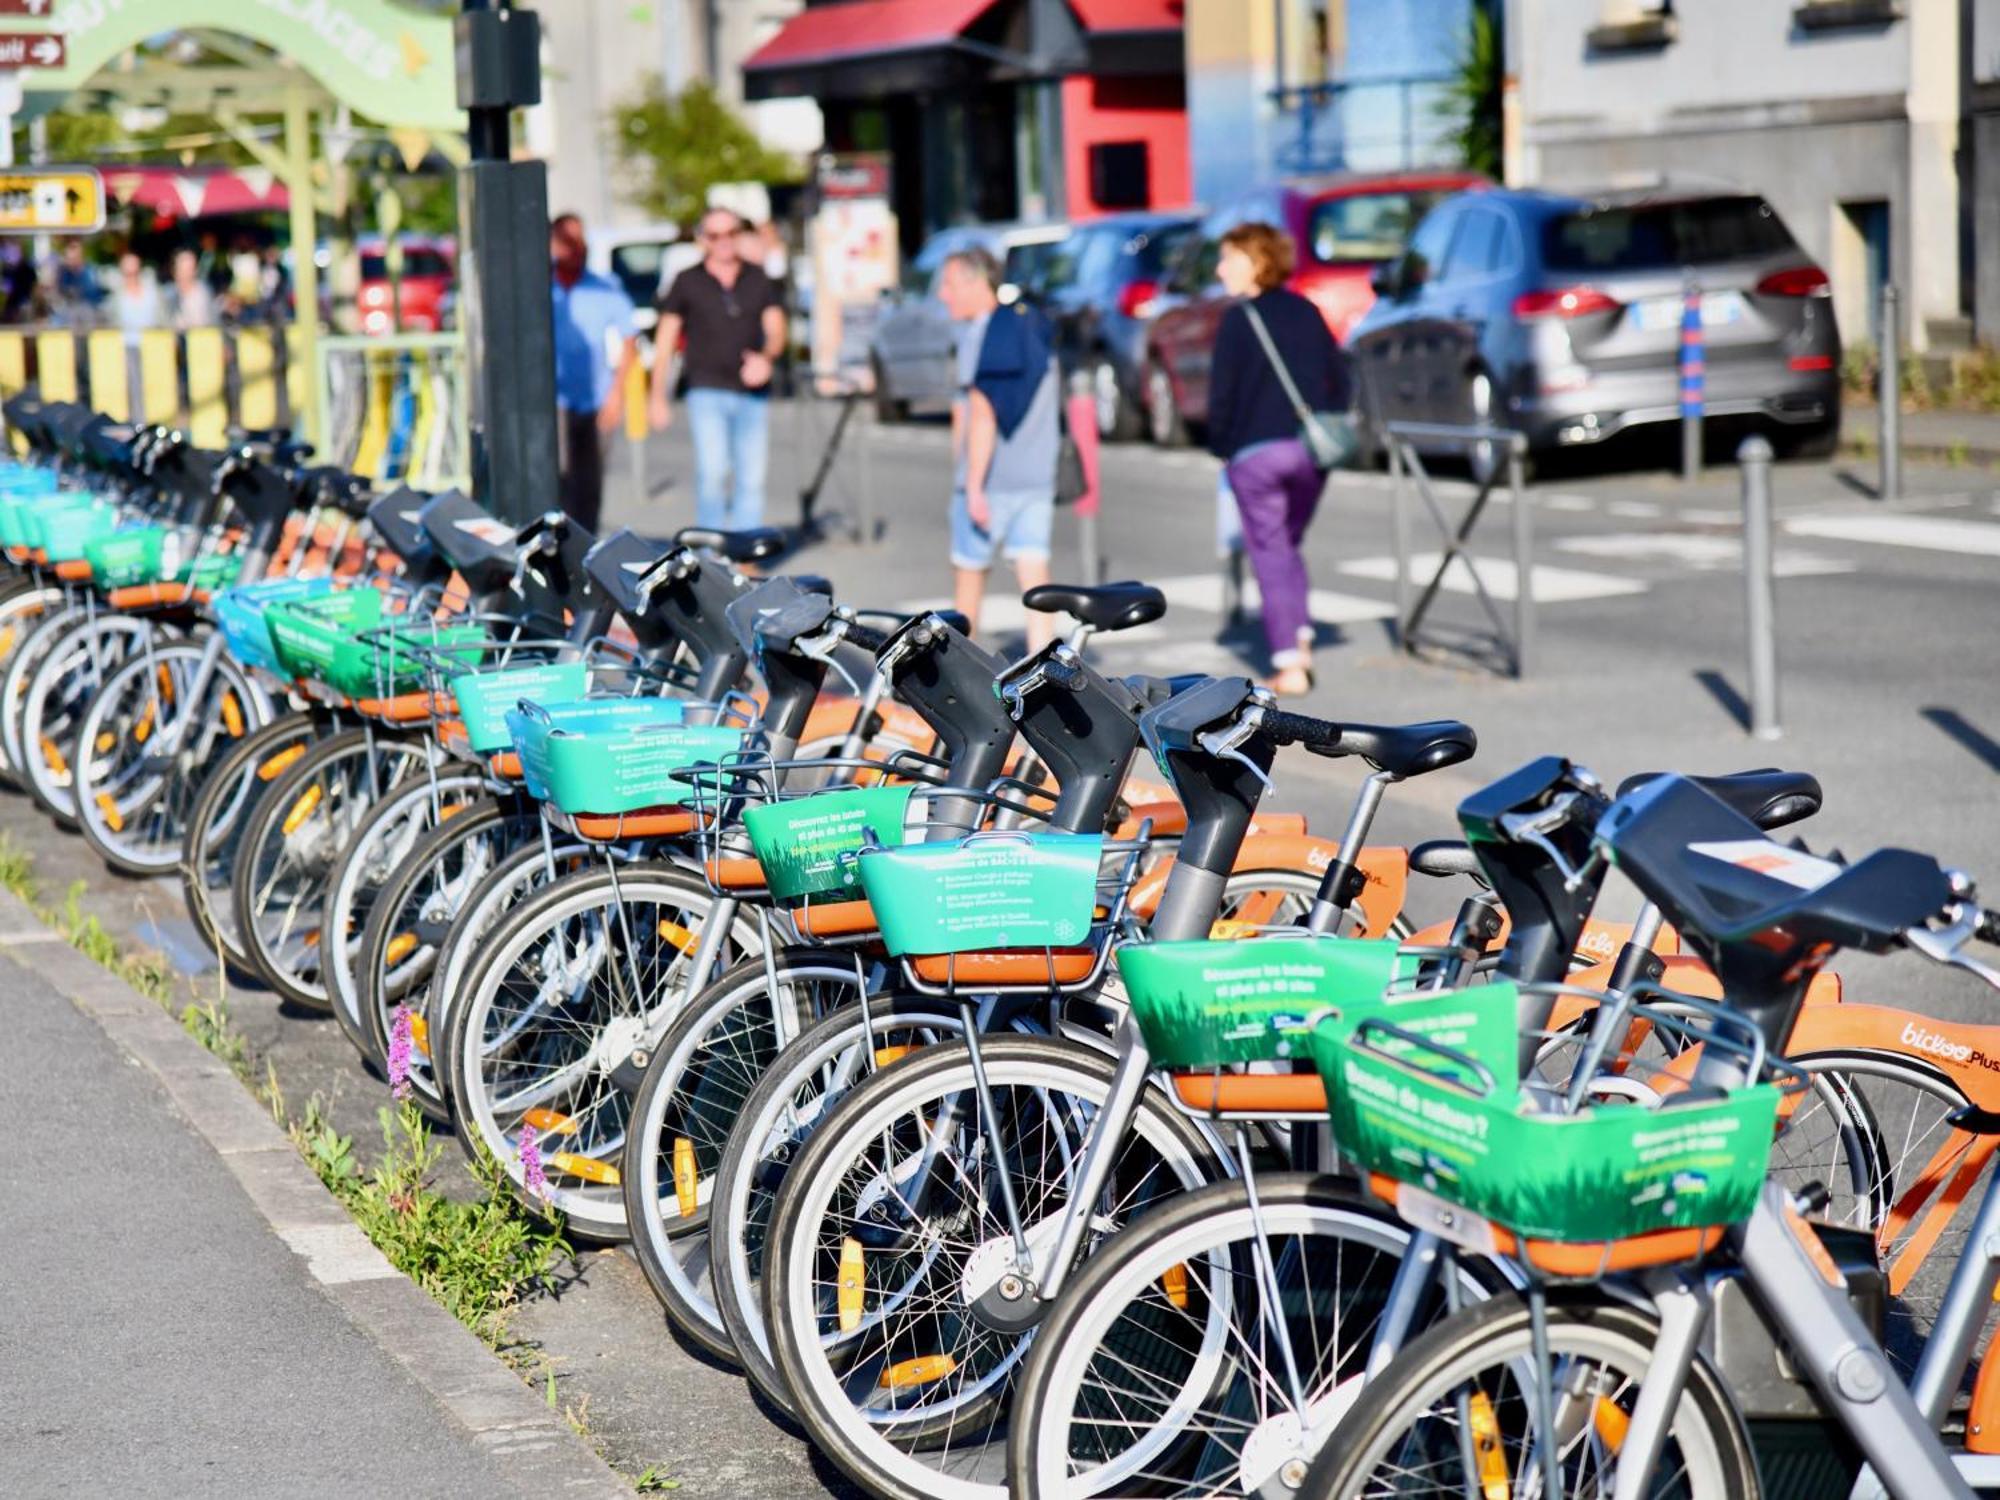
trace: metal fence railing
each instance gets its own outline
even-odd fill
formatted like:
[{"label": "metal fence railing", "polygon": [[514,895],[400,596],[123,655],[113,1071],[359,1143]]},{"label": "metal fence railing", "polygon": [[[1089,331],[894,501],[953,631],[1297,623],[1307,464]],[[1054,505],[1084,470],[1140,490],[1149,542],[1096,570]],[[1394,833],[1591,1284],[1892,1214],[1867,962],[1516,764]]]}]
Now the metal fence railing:
[{"label": "metal fence railing", "polygon": [[318,342],[321,377],[316,389],[322,459],[376,481],[407,483],[424,490],[470,486],[469,393],[463,336],[453,333],[383,336],[322,336]]}]

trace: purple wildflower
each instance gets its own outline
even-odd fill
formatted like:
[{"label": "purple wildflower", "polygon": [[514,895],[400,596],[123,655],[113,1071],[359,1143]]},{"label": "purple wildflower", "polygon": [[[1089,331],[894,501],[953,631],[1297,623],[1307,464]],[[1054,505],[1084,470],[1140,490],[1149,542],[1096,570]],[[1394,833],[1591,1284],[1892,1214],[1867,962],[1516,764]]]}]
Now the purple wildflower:
[{"label": "purple wildflower", "polygon": [[412,1017],[407,1005],[399,1005],[393,1014],[387,1058],[387,1070],[393,1097],[399,1101],[407,1100],[411,1094],[410,1075],[412,1052]]},{"label": "purple wildflower", "polygon": [[546,1202],[549,1197],[549,1188],[540,1157],[538,1135],[534,1127],[524,1124],[517,1142],[517,1154],[521,1165],[523,1186],[527,1193]]}]

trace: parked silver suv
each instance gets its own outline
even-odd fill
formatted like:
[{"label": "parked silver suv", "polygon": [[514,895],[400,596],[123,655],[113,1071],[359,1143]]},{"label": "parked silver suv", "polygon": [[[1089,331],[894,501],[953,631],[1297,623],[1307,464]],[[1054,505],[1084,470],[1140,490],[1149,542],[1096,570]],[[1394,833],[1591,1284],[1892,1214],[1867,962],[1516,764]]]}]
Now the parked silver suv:
[{"label": "parked silver suv", "polygon": [[1444,200],[1419,225],[1404,256],[1377,274],[1377,300],[1350,335],[1362,412],[1375,424],[1398,420],[1503,426],[1525,433],[1533,450],[1595,443],[1628,428],[1679,420],[1684,286],[1690,275],[1700,292],[1706,417],[1761,420],[1791,449],[1830,450],[1838,435],[1840,345],[1825,276],[1760,196],[1735,193],[1655,191],[1581,196],[1535,191],[1475,190]]}]

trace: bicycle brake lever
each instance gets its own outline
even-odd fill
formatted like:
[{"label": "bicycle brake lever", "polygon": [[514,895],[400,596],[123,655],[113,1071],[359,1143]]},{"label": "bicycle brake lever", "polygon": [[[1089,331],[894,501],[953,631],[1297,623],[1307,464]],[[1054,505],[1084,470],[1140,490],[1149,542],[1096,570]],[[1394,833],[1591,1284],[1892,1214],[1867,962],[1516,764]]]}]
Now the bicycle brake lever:
[{"label": "bicycle brake lever", "polygon": [[1950,909],[1949,925],[1941,929],[1918,927],[1907,930],[1903,937],[1909,946],[1933,961],[1970,972],[1996,990],[2000,990],[2000,969],[1962,951],[1978,934],[1984,914],[1976,902],[1957,902]]},{"label": "bicycle brake lever", "polygon": [[1266,772],[1240,750],[1240,745],[1257,729],[1257,724],[1247,716],[1223,731],[1210,731],[1198,733],[1195,738],[1196,745],[1206,753],[1217,759],[1234,761],[1247,768],[1268,792],[1274,790],[1274,784]]},{"label": "bicycle brake lever", "polygon": [[828,628],[816,636],[794,638],[793,649],[807,658],[822,662],[841,677],[851,692],[859,697],[862,691],[857,681],[835,654],[835,650],[845,636],[846,622],[835,617],[829,620]]}]

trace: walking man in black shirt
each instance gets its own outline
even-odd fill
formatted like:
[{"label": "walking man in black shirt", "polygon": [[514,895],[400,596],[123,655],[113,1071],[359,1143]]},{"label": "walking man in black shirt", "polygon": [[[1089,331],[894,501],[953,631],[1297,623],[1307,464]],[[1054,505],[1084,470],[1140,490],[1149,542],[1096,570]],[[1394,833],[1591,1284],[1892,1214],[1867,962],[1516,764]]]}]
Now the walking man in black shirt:
[{"label": "walking man in black shirt", "polygon": [[[704,215],[698,232],[705,259],[678,275],[659,306],[649,413],[655,431],[669,426],[677,362],[687,385],[686,404],[695,453],[696,524],[714,529],[739,530],[762,525],[768,452],[768,394],[775,366],[786,345],[786,320],[773,283],[762,269],[741,260],[738,236],[743,224],[736,214],[718,208]],[[676,361],[684,332],[686,349]]]}]

